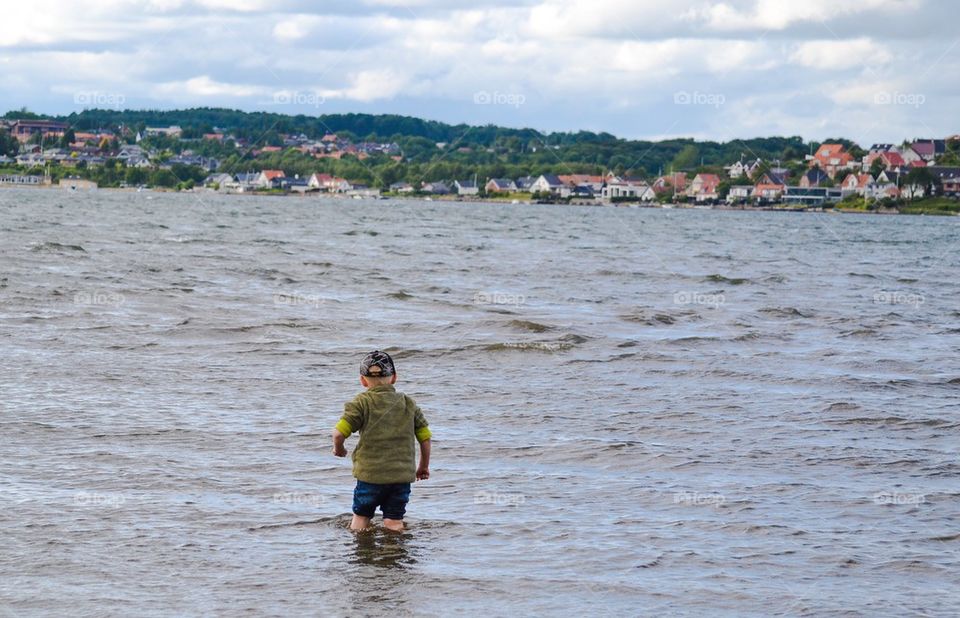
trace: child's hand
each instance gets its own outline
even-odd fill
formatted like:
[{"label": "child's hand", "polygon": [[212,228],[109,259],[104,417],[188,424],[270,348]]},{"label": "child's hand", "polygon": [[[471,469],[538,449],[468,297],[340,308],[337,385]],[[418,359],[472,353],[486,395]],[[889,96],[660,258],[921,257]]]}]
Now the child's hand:
[{"label": "child's hand", "polygon": [[347,455],[347,451],[343,444],[335,444],[333,450],[333,454],[338,457],[344,457]]},{"label": "child's hand", "polygon": [[416,472],[416,480],[427,480],[430,476],[429,468],[420,466]]}]

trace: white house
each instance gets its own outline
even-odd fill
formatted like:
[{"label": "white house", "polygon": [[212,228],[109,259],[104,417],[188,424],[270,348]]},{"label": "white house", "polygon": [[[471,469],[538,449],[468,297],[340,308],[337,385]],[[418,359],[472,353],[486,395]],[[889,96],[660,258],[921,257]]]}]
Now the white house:
[{"label": "white house", "polygon": [[847,195],[855,193],[862,196],[872,189],[876,183],[871,174],[859,174],[851,173],[845,178],[840,187],[845,195]]},{"label": "white house", "polygon": [[908,166],[915,163],[920,162],[926,163],[924,157],[911,147],[905,147],[900,152],[902,158],[905,164]]},{"label": "white house", "polygon": [[749,200],[754,190],[754,185],[735,185],[730,188],[726,199],[728,203],[736,203],[749,201]]},{"label": "white house", "polygon": [[168,127],[147,127],[145,132],[147,136],[156,136],[179,137],[182,133],[182,128],[176,125],[172,125]]},{"label": "white house", "polygon": [[601,190],[601,196],[603,200],[608,201],[615,199],[629,199],[641,201],[652,201],[656,198],[656,194],[652,188],[645,182],[627,181],[620,180],[607,183]]},{"label": "white house", "polygon": [[415,187],[409,183],[400,181],[400,182],[392,183],[389,188],[390,191],[394,193],[403,194],[413,193],[415,191]]},{"label": "white house", "polygon": [[751,163],[745,163],[741,160],[724,168],[727,173],[729,178],[734,179],[746,176],[752,176],[755,171],[763,164],[762,159],[758,158]]},{"label": "white house", "polygon": [[714,174],[701,173],[696,175],[687,190],[687,195],[694,198],[698,202],[712,201],[717,199],[718,195],[717,191],[720,183],[720,178]]},{"label": "white house", "polygon": [[457,180],[453,182],[458,195],[465,196],[474,196],[479,194],[479,188],[475,181],[461,181]]},{"label": "white house", "polygon": [[517,190],[517,186],[515,182],[509,179],[493,178],[488,181],[485,186],[486,193],[512,192]]},{"label": "white house", "polygon": [[531,193],[549,193],[563,197],[567,197],[570,192],[570,187],[564,183],[555,175],[541,175],[532,183],[529,189]]},{"label": "white house", "polygon": [[224,191],[226,190],[225,185],[233,185],[233,176],[225,173],[218,174],[213,174],[204,179],[203,185],[207,187],[213,187],[215,186],[219,189]]}]

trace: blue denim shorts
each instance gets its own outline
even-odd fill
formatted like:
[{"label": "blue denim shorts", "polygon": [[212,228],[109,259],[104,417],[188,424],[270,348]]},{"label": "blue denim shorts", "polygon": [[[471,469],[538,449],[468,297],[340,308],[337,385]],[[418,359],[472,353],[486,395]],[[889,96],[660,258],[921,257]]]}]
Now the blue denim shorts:
[{"label": "blue denim shorts", "polygon": [[365,517],[373,517],[378,506],[381,508],[384,518],[402,520],[404,516],[411,490],[411,483],[375,484],[358,480],[354,493],[352,509],[354,514]]}]

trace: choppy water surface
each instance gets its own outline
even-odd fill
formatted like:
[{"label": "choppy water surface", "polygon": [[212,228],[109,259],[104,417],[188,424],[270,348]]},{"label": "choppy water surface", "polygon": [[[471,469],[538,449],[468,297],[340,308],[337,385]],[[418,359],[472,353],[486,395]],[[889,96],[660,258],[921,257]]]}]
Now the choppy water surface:
[{"label": "choppy water surface", "polygon": [[[956,615],[960,610],[960,408],[958,219],[430,203],[0,190],[0,386],[0,609],[11,615],[535,615]],[[402,388],[420,401],[435,431],[433,478],[414,487],[407,535],[354,535],[346,530],[352,486],[349,463],[329,455],[329,429],[358,388],[356,363],[369,348],[387,348],[397,359]]]}]

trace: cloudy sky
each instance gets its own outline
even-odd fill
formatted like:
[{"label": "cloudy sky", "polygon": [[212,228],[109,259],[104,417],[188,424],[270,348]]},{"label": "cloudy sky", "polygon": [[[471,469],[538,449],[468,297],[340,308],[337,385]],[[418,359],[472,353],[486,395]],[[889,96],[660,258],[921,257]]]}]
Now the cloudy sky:
[{"label": "cloudy sky", "polygon": [[452,122],[491,123],[544,130],[594,130],[632,138],[683,136],[710,139],[797,134],[814,140],[842,134],[865,143],[960,134],[960,34],[957,29],[960,7],[952,0],[728,0],[720,3],[697,0],[324,0],[33,0],[0,4],[5,26],[0,31],[0,108],[65,113],[86,107],[171,108],[206,106],[312,114],[345,112],[398,113]]}]

